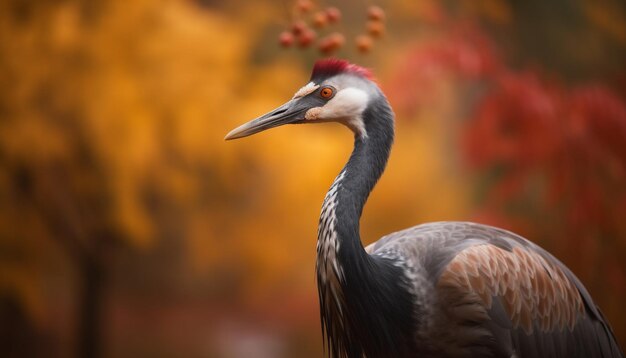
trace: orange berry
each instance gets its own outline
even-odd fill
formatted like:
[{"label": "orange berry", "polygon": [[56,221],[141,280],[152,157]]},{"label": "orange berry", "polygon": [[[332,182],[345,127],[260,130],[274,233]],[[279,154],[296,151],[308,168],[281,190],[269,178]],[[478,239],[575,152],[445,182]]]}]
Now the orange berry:
[{"label": "orange berry", "polygon": [[343,46],[345,42],[345,37],[340,33],[335,32],[335,33],[329,35],[322,39],[319,43],[318,48],[320,52],[326,55],[331,54]]},{"label": "orange berry", "polygon": [[373,5],[368,8],[368,18],[371,20],[380,21],[384,21],[385,17],[385,13],[383,9],[378,6]]},{"label": "orange berry", "polygon": [[299,0],[296,5],[296,8],[303,13],[306,13],[312,10],[314,6],[313,2],[309,0]]},{"label": "orange berry", "polygon": [[345,38],[343,34],[336,32],[334,32],[328,36],[329,40],[338,48],[344,45],[345,41]]},{"label": "orange berry", "polygon": [[341,12],[338,8],[334,7],[330,7],[325,10],[327,18],[329,23],[335,23],[341,20]]},{"label": "orange berry", "polygon": [[320,11],[316,13],[315,14],[313,18],[313,23],[314,27],[318,28],[322,28],[325,27],[328,22],[328,17],[326,12]]},{"label": "orange berry", "polygon": [[288,31],[283,31],[279,36],[279,43],[282,47],[287,48],[291,47],[292,46],[294,41],[294,37],[292,33]]},{"label": "orange berry", "polygon": [[307,28],[298,36],[298,45],[302,48],[306,48],[310,46],[315,40],[317,36],[316,32],[312,30]]},{"label": "orange berry", "polygon": [[368,21],[367,26],[367,31],[372,37],[377,38],[384,34],[385,30],[385,26],[384,23],[377,21]]},{"label": "orange berry", "polygon": [[333,53],[335,50],[334,46],[328,41],[321,41],[318,46],[318,48],[319,52],[325,55],[329,55]]},{"label": "orange berry", "polygon": [[305,22],[301,20],[297,20],[293,22],[291,26],[291,31],[293,34],[297,36],[301,34],[308,28]]},{"label": "orange berry", "polygon": [[358,35],[356,39],[356,43],[358,51],[362,53],[368,53],[371,49],[373,45],[373,41],[371,37],[367,35]]}]

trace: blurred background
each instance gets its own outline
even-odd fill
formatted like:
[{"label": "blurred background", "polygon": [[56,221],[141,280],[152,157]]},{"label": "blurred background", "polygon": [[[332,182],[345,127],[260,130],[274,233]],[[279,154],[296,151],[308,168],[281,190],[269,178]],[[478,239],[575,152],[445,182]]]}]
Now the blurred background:
[{"label": "blurred background", "polygon": [[[321,357],[322,349],[314,273],[317,222],[323,195],[351,152],[352,134],[339,125],[285,127],[239,141],[223,142],[228,130],[281,104],[308,80],[311,66],[320,56],[315,49],[280,48],[277,35],[290,25],[294,1],[142,0],[5,0],[0,3],[0,285],[0,354],[4,357]],[[514,230],[548,249],[578,274],[610,321],[622,346],[626,346],[626,216],[626,4],[619,0],[417,0],[317,1],[317,7],[337,6],[343,19],[334,27],[347,41],[335,55],[372,68],[397,113],[397,138],[388,169],[372,195],[363,215],[362,238],[368,244],[384,234],[427,221],[472,220]],[[356,50],[353,38],[363,31],[370,5],[379,5],[386,13],[386,32],[365,55]]]}]

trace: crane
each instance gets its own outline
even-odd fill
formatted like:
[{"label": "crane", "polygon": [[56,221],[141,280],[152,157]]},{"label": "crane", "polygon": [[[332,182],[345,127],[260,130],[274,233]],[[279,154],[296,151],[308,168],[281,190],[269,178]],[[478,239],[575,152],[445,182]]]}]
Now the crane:
[{"label": "crane", "polygon": [[236,139],[286,124],[338,122],[354,131],[354,149],[347,163],[335,179],[324,199],[318,229],[316,269],[323,336],[328,355],[340,358],[425,357],[624,357],[610,326],[579,279],[561,262],[539,246],[511,232],[499,228],[468,222],[440,222],[423,224],[387,235],[364,248],[360,237],[359,222],[367,198],[385,169],[394,137],[394,115],[389,103],[367,69],[343,60],[330,58],[316,61],[309,82],[297,91],[291,100],[272,111],[238,127],[226,135],[225,140]]}]

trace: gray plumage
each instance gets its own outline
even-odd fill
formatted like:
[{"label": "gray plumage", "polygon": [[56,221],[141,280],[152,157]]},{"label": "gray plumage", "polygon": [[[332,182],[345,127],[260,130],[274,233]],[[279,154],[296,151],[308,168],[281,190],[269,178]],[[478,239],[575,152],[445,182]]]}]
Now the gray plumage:
[{"label": "gray plumage", "polygon": [[[401,255],[411,262],[410,274],[420,282],[418,293],[431,305],[417,330],[416,339],[419,345],[431,347],[429,352],[424,352],[426,356],[443,357],[623,357],[610,328],[583,285],[568,268],[550,254],[531,242],[511,232],[497,228],[468,222],[440,222],[421,225],[388,235],[367,247],[366,251],[372,255]],[[536,326],[532,334],[526,334],[522,328],[516,327],[502,305],[500,297],[494,297],[492,306],[488,309],[480,303],[466,307],[458,321],[453,322],[443,313],[461,302],[466,292],[458,292],[459,296],[445,296],[458,301],[440,299],[437,284],[447,265],[460,253],[471,246],[491,245],[510,252],[515,246],[539,255],[562,270],[580,295],[584,304],[584,312],[576,317],[573,329],[565,327],[544,332]],[[488,314],[480,315],[482,309]],[[531,294],[540,295],[540,291]]]}]

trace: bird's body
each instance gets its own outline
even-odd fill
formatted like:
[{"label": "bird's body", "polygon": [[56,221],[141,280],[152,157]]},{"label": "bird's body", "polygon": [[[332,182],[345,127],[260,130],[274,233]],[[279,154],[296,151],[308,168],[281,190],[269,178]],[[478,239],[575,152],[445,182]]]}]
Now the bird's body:
[{"label": "bird's body", "polygon": [[609,327],[582,284],[566,267],[550,254],[531,242],[509,231],[469,222],[439,222],[421,225],[385,236],[365,249],[371,257],[390,260],[403,271],[401,281],[419,302],[416,306],[421,308],[416,314],[417,320],[412,347],[408,348],[409,354],[396,356],[451,357],[621,357]]},{"label": "bird's body", "polygon": [[355,146],[348,162],[333,183],[324,200],[318,231],[317,272],[322,327],[330,355],[334,357],[571,357],[623,357],[608,324],[582,284],[564,265],[547,252],[524,238],[504,230],[474,223],[448,222],[425,224],[391,234],[364,248],[360,239],[359,220],[366,200],[385,168],[393,140],[393,113],[385,97],[364,69],[339,60],[325,60],[317,63],[310,82],[296,93],[293,99],[284,106],[236,129],[226,139],[238,138],[286,123],[337,121],[346,125],[355,132]]}]

